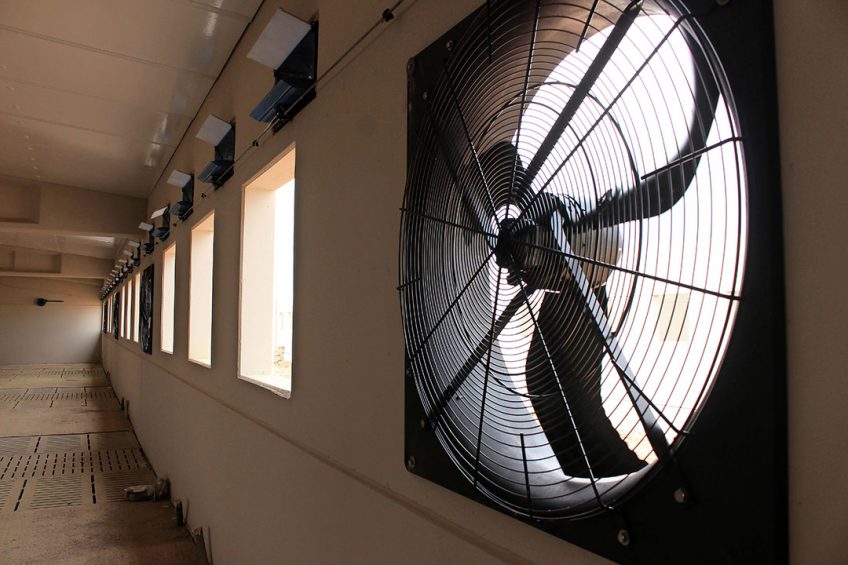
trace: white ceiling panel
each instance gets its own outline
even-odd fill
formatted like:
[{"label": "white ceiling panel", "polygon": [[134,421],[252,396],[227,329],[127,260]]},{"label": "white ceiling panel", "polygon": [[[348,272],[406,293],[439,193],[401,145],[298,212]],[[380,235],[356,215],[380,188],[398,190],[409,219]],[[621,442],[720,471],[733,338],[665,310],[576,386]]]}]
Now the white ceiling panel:
[{"label": "white ceiling panel", "polygon": [[206,9],[215,10],[215,11],[232,15],[239,15],[251,19],[258,9],[263,0],[178,0]]},{"label": "white ceiling panel", "polygon": [[14,247],[86,256],[105,259],[113,259],[125,245],[126,240],[113,238],[85,236],[63,236],[47,234],[29,233],[17,233],[0,231],[0,245]]},{"label": "white ceiling panel", "polygon": [[103,53],[83,49],[12,32],[0,28],[0,79],[92,95],[125,103],[136,108],[141,107],[193,117],[215,78],[166,66],[148,64]]},{"label": "white ceiling panel", "polygon": [[[246,28],[256,14],[262,0],[20,0],[0,2],[0,175],[139,197],[150,193]],[[54,234],[30,234],[7,232],[0,234],[0,244],[112,258],[122,243],[71,239]]]},{"label": "white ceiling panel", "polygon": [[246,18],[218,10],[204,9],[200,5],[169,0],[76,0],[40,0],[27,2],[9,2],[0,4],[0,29],[31,35],[40,39],[98,52],[195,72],[214,78],[219,74],[231,50],[243,31]]},{"label": "white ceiling panel", "polygon": [[0,115],[0,142],[4,151],[0,155],[0,169],[4,174],[125,195],[145,196],[160,174],[173,148],[168,146],[105,133],[27,119]]},{"label": "white ceiling panel", "polygon": [[175,147],[192,119],[184,115],[167,113],[142,107],[134,108],[124,103],[89,95],[20,83],[0,79],[0,114],[12,117],[28,118],[33,120],[122,136],[143,141],[149,141]]}]

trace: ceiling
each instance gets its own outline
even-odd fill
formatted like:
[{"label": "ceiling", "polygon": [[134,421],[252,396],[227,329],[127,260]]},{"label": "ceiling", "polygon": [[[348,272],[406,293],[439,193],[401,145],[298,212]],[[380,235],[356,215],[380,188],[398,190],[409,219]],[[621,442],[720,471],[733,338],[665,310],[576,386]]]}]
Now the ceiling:
[{"label": "ceiling", "polygon": [[147,197],[262,0],[51,0],[32,2],[5,2],[0,5],[0,174],[113,193]]},{"label": "ceiling", "polygon": [[5,246],[23,249],[46,251],[62,254],[70,254],[103,259],[112,259],[120,252],[126,243],[126,239],[111,237],[43,234],[39,233],[21,233],[0,231],[0,246]]},{"label": "ceiling", "polygon": [[[20,191],[39,191],[38,186],[51,186],[50,198],[57,201],[54,188],[68,192],[77,188],[146,199],[263,0],[40,0],[0,3],[0,175],[17,183],[17,200],[27,201]],[[86,268],[58,275],[76,281],[105,276],[127,243],[112,227],[99,229],[100,238],[42,225],[0,223],[0,246],[21,264],[32,264],[32,253],[81,256]],[[0,195],[0,209],[16,207],[9,196]],[[12,267],[0,276],[20,274]],[[102,209],[115,209],[104,199]]]}]

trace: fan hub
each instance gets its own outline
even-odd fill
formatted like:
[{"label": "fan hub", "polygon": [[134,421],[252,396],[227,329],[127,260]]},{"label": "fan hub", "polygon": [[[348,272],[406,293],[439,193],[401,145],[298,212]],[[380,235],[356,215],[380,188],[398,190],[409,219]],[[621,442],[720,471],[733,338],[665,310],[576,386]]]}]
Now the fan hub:
[{"label": "fan hub", "polygon": [[498,266],[508,271],[508,282],[513,285],[517,285],[520,280],[535,288],[540,288],[533,274],[545,261],[545,256],[550,254],[541,250],[545,245],[545,236],[550,237],[550,229],[546,226],[542,226],[529,219],[522,219],[517,221],[513,218],[507,218],[500,223],[497,241],[494,252]]},{"label": "fan hub", "polygon": [[[497,266],[507,270],[507,282],[515,287],[521,280],[529,288],[555,290],[560,286],[562,278],[569,278],[564,256],[555,251],[559,247],[551,227],[549,213],[545,213],[538,222],[527,218],[518,219],[508,218],[500,222],[497,242],[494,250]],[[572,229],[573,224],[566,220],[564,229],[577,257],[585,257],[587,261],[580,261],[580,265],[592,286],[597,287],[604,284],[610,276],[611,268],[605,265],[617,265],[622,252],[622,236],[619,227],[576,230]]]}]

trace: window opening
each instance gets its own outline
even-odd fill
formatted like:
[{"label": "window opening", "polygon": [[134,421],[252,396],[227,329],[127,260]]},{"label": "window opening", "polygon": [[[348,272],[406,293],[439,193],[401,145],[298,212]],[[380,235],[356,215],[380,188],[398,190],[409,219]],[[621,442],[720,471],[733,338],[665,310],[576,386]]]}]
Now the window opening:
[{"label": "window opening", "polygon": [[209,367],[212,363],[212,339],[213,271],[214,230],[214,212],[192,227],[191,237],[190,268],[189,327],[189,360]]}]

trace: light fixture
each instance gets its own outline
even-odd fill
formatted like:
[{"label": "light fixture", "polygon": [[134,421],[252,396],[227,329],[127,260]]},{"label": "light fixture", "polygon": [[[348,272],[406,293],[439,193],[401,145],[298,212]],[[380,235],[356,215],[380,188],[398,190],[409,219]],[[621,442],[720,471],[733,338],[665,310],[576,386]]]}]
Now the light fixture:
[{"label": "light fixture", "polygon": [[155,226],[152,224],[145,222],[141,222],[138,227],[140,230],[145,231],[148,235],[148,239],[144,246],[144,253],[149,254],[153,252],[155,245],[155,241],[153,237],[152,232]]},{"label": "light fixture", "polygon": [[273,70],[275,84],[249,115],[257,121],[270,122],[275,121],[274,132],[293,118],[295,114],[315,97],[314,88],[317,65],[317,22],[310,24],[295,17],[280,9],[273,16],[248,54],[249,58]]},{"label": "light fixture", "polygon": [[191,214],[193,210],[194,186],[194,176],[175,169],[168,178],[167,183],[177,187],[181,189],[181,200],[176,203],[171,209],[171,213],[175,215],[182,221],[186,220]]},{"label": "light fixture", "polygon": [[161,240],[164,240],[168,238],[170,230],[170,210],[169,206],[166,206],[153,212],[151,216],[151,220],[154,221],[157,219],[162,218],[162,222],[161,226],[153,228],[150,232],[152,236]]},{"label": "light fixture", "polygon": [[140,264],[141,254],[140,246],[139,242],[134,241],[130,241],[128,244],[132,250],[127,249],[123,250],[124,254],[131,258],[132,264],[133,266],[137,266]]},{"label": "light fixture", "polygon": [[311,28],[310,24],[295,17],[280,9],[271,18],[247,56],[248,58],[274,70],[279,67],[309,32]]},{"label": "light fixture", "polygon": [[166,182],[171,185],[180,188],[184,187],[191,179],[192,175],[175,169],[172,172]]},{"label": "light fixture", "polygon": [[212,183],[216,190],[233,174],[233,167],[235,156],[235,125],[210,114],[195,136],[211,145],[215,148],[214,159],[210,161],[197,177],[202,182]]},{"label": "light fixture", "polygon": [[221,143],[232,128],[233,125],[211,114],[209,114],[201,127],[195,136],[213,147]]}]

